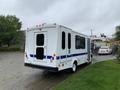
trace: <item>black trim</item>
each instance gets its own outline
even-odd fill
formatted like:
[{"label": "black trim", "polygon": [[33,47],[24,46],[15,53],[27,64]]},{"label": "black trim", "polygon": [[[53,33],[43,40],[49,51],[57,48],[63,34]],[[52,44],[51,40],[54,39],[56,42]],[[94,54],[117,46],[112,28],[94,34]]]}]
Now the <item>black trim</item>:
[{"label": "black trim", "polygon": [[24,63],[24,66],[26,66],[34,68],[44,69],[50,71],[58,71],[58,68],[56,67],[50,67],[37,65],[32,64],[28,63]]}]

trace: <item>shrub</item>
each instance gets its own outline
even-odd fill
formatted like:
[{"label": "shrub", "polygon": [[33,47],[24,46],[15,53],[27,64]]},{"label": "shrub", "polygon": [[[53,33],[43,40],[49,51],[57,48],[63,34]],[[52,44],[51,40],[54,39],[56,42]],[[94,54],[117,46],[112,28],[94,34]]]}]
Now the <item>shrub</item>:
[{"label": "shrub", "polygon": [[118,48],[116,57],[119,62],[120,62],[120,45]]}]

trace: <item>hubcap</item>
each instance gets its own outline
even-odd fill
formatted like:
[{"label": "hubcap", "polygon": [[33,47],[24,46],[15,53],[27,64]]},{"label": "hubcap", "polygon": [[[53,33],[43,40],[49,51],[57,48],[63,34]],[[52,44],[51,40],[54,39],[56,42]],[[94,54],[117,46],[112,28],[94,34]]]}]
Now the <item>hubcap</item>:
[{"label": "hubcap", "polygon": [[76,66],[77,65],[73,64],[73,69],[74,73],[76,70]]}]

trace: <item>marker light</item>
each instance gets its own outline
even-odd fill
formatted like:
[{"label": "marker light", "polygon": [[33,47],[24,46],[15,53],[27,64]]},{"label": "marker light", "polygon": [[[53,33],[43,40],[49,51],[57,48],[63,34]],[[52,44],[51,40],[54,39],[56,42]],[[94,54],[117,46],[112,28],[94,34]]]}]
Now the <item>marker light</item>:
[{"label": "marker light", "polygon": [[37,24],[36,27],[39,27]]},{"label": "marker light", "polygon": [[43,23],[42,26],[43,26],[47,23]]},{"label": "marker light", "polygon": [[41,27],[40,23],[39,26],[40,27]]}]

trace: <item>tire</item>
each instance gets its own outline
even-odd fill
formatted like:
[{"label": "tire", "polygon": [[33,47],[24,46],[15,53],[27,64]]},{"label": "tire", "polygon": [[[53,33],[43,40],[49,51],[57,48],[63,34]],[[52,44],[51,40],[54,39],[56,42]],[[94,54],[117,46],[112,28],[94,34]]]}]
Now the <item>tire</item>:
[{"label": "tire", "polygon": [[93,63],[92,62],[92,60],[87,63],[89,64]]},{"label": "tire", "polygon": [[72,67],[72,71],[73,73],[77,71],[77,63],[74,62]]}]

